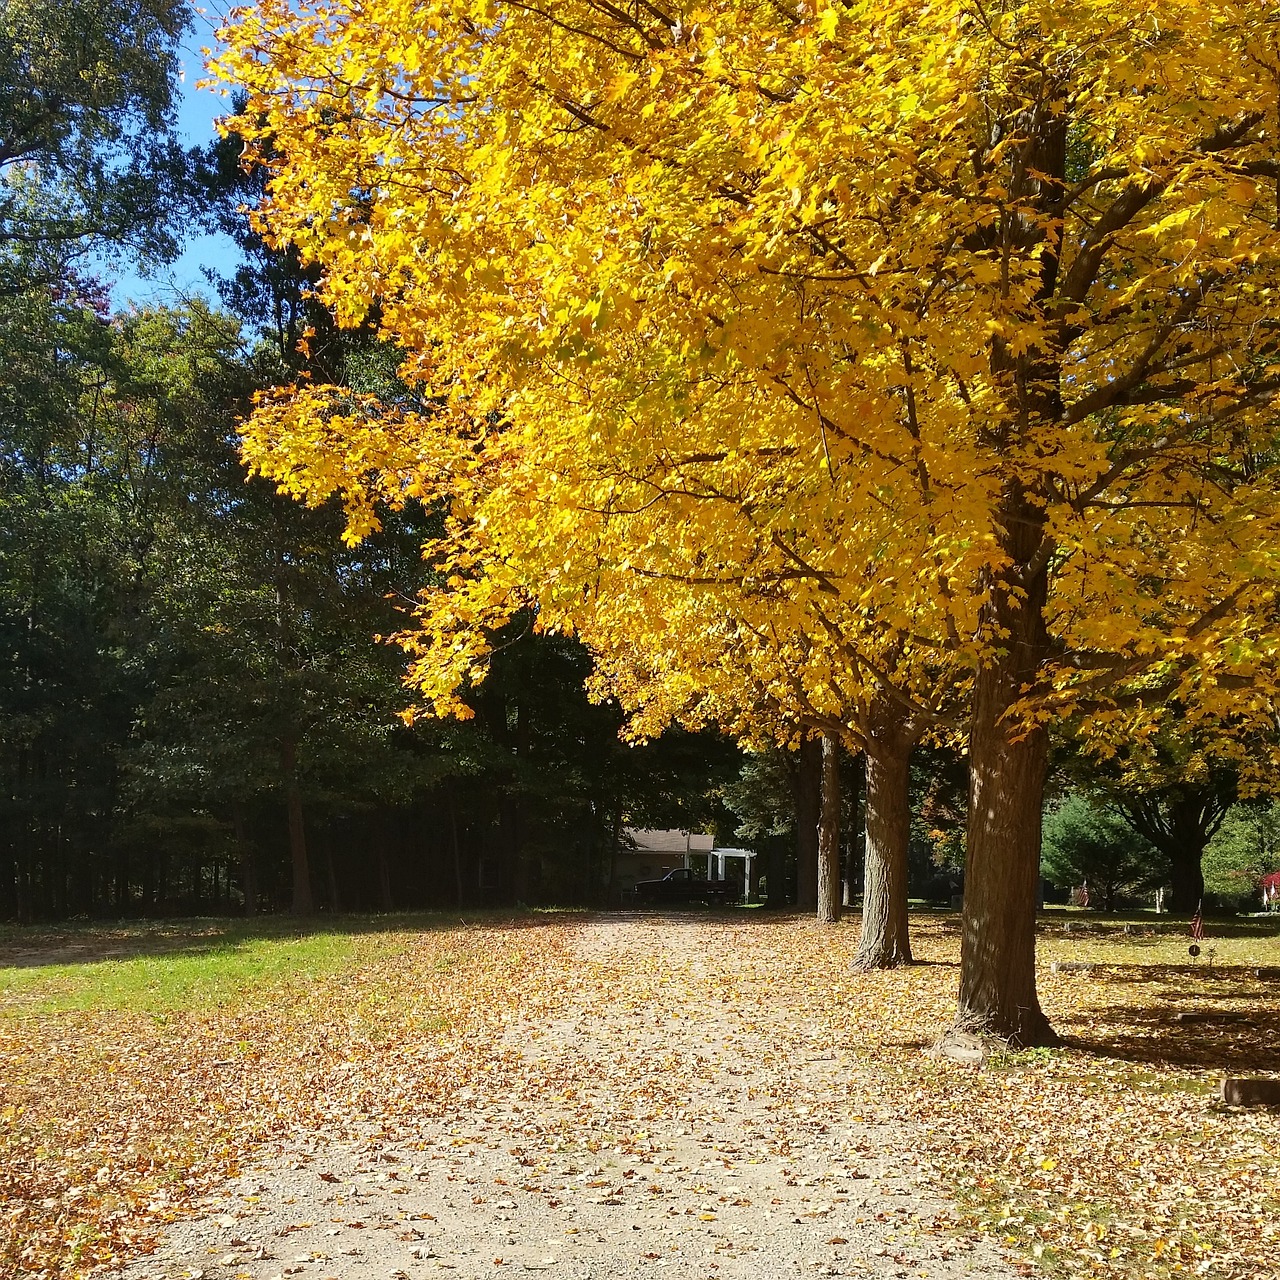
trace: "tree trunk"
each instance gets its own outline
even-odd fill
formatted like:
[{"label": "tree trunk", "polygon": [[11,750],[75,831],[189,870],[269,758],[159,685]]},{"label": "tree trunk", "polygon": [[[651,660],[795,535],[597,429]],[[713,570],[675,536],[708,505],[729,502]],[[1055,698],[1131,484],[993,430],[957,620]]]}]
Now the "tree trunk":
[{"label": "tree trunk", "polygon": [[1167,909],[1174,914],[1191,915],[1201,908],[1204,895],[1203,853],[1236,797],[1235,785],[1225,790],[1220,781],[1199,785],[1189,783],[1161,788],[1137,796],[1116,795],[1115,801],[1128,823],[1158,849],[1168,861],[1171,894]]},{"label": "tree trunk", "polygon": [[822,750],[820,739],[807,737],[801,743],[798,753],[795,790],[796,832],[796,904],[801,911],[816,912],[818,900],[818,828],[821,811]]},{"label": "tree trunk", "polygon": [[858,892],[857,868],[865,863],[865,806],[861,795],[865,793],[865,762],[861,772],[854,775],[853,791],[851,796],[849,832],[845,840],[846,855],[843,863],[842,904],[844,908],[853,908]]},{"label": "tree trunk", "polygon": [[330,911],[335,914],[340,914],[343,909],[340,889],[333,855],[332,834],[327,824],[320,827],[320,836],[323,852],[328,892],[328,903]]},{"label": "tree trunk", "polygon": [[465,892],[463,866],[457,819],[456,805],[452,792],[449,794],[449,808],[457,908],[461,911],[465,902]]},{"label": "tree trunk", "polygon": [[296,775],[296,758],[297,742],[292,738],[285,738],[281,744],[281,763],[285,781],[288,825],[292,872],[292,914],[304,916],[314,914],[315,908],[312,891],[301,792]]},{"label": "tree trunk", "polygon": [[864,737],[866,785],[864,879],[862,931],[853,966],[860,969],[889,968],[912,962],[908,913],[908,859],[911,821],[909,802],[910,757],[916,736],[902,710],[880,699],[867,714]]},{"label": "tree trunk", "polygon": [[1166,854],[1169,858],[1172,890],[1170,909],[1172,913],[1190,915],[1201,909],[1205,890],[1202,866],[1204,850],[1211,835],[1210,799],[1205,795],[1195,791],[1188,795],[1178,796],[1169,804],[1168,839],[1164,844]]},{"label": "tree trunk", "polygon": [[253,848],[248,838],[243,807],[237,800],[232,807],[232,819],[233,831],[239,853],[240,877],[246,916],[252,916],[258,913],[259,903],[257,871]]},{"label": "tree trunk", "polygon": [[[1042,567],[1027,581],[994,583],[984,620],[995,649],[974,680],[970,737],[970,779],[960,984],[956,1031],[994,1036],[1018,1047],[1049,1045],[1059,1042],[1038,1003],[1035,969],[1035,923],[1041,844],[1041,821],[1048,746],[1047,731],[1009,719],[1008,713],[1036,678],[1047,647],[1044,618],[1048,574]],[[1024,566],[1035,562],[1044,534],[1039,512],[1013,491],[1002,513],[1011,562]]]},{"label": "tree trunk", "polygon": [[385,913],[391,913],[394,909],[389,862],[385,848],[380,841],[377,853],[379,894],[380,910]]},{"label": "tree trunk", "polygon": [[117,852],[114,871],[114,905],[116,913],[122,917],[128,915],[131,903],[130,864],[127,849],[120,847]]},{"label": "tree trunk", "polygon": [[1171,897],[1168,909],[1173,914],[1191,915],[1201,908],[1205,889],[1202,865],[1204,843],[1180,842],[1169,848],[1171,883]]},{"label": "tree trunk", "polygon": [[1014,742],[1011,730],[998,721],[1005,707],[994,708],[988,695],[993,673],[978,675],[978,696],[970,748],[971,759],[970,806],[967,841],[958,1029],[998,1037],[1022,1048],[1057,1042],[1039,1006],[1035,978],[1035,934],[1036,890],[1041,844],[1041,804],[1047,761],[1047,734],[1037,728]]},{"label": "tree trunk", "polygon": [[609,845],[608,877],[604,892],[605,906],[612,907],[620,905],[619,893],[617,886],[619,867],[618,861],[620,849],[622,826],[622,816],[620,811],[615,810]]},{"label": "tree trunk", "polygon": [[840,788],[839,741],[830,735],[824,735],[821,741],[820,817],[818,828],[817,882],[817,920],[822,923],[837,923],[841,914],[841,891],[839,850],[840,832]]}]

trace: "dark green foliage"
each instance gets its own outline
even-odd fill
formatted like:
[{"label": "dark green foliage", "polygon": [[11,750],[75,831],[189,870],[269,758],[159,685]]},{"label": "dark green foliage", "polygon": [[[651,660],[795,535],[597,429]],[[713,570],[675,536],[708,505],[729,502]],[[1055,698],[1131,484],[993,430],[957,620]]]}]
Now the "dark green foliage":
[{"label": "dark green foliage", "polygon": [[[398,631],[424,572],[419,550],[436,517],[418,508],[385,513],[381,532],[354,550],[342,544],[339,509],[306,510],[244,474],[235,429],[256,391],[307,373],[394,402],[413,398],[396,376],[396,356],[369,331],[342,334],[306,295],[310,280],[294,259],[271,252],[237,210],[262,193],[261,173],[242,173],[235,143],[213,143],[199,158],[194,182],[171,134],[177,40],[189,14],[173,0],[5,0],[0,6],[0,891],[0,917],[275,908],[346,909],[538,901],[599,901],[609,897],[613,845],[621,824],[700,826],[715,819],[715,787],[737,769],[738,754],[721,740],[678,733],[644,748],[622,743],[618,709],[590,704],[581,687],[590,663],[577,643],[533,635],[527,621],[502,638],[490,682],[474,692],[473,722],[404,726],[403,654],[378,638]],[[196,188],[207,220],[239,241],[245,264],[220,290],[234,317],[201,303],[112,316],[105,290],[75,265],[87,255],[162,258]]]},{"label": "dark green foliage", "polygon": [[1045,876],[1061,887],[1089,886],[1090,905],[1113,911],[1120,895],[1133,893],[1159,879],[1161,867],[1157,851],[1118,814],[1078,794],[1071,794],[1046,814],[1044,823],[1042,869]]},{"label": "dark green foliage", "polygon": [[91,250],[113,255],[125,250],[158,260],[174,252],[171,229],[186,187],[186,157],[172,135],[178,40],[191,15],[186,4],[171,0],[6,0],[0,7],[0,268],[0,293],[24,292],[34,281],[60,286],[69,256]]},{"label": "dark green foliage", "polygon": [[236,322],[203,306],[138,313],[104,322],[90,311],[46,305],[45,402],[4,423],[6,482],[0,497],[0,632],[10,658],[0,690],[5,788],[0,839],[0,914],[23,916],[323,905],[335,909],[606,899],[619,825],[702,825],[715,819],[714,788],[737,769],[737,752],[717,739],[678,733],[641,748],[621,742],[619,709],[589,704],[581,688],[590,663],[578,643],[533,635],[527,619],[501,638],[490,681],[474,692],[475,721],[405,727],[396,714],[408,701],[399,649],[375,640],[404,624],[401,608],[424,572],[418,551],[432,518],[418,509],[388,514],[382,532],[354,550],[343,545],[337,509],[305,510],[245,476],[235,452],[234,423],[261,377]]},{"label": "dark green foliage", "polygon": [[1205,850],[1204,867],[1206,889],[1226,905],[1245,911],[1258,910],[1260,903],[1259,886],[1264,877],[1280,871],[1280,802],[1268,798],[1239,804],[1231,808]]}]

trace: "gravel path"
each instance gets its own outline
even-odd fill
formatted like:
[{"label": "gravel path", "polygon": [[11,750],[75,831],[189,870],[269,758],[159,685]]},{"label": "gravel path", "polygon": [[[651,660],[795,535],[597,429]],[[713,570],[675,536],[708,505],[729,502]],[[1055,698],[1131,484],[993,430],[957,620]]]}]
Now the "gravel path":
[{"label": "gravel path", "polygon": [[125,1267],[126,1280],[302,1278],[306,1280],[403,1280],[447,1273],[465,1280],[544,1270],[557,1280],[645,1277],[669,1280],[825,1275],[950,1278],[973,1274],[1000,1278],[1022,1274],[988,1242],[959,1232],[941,1189],[923,1184],[909,1128],[884,1121],[885,1102],[853,1051],[823,1041],[785,991],[766,990],[735,962],[735,931],[721,917],[605,917],[583,923],[556,1016],[509,1024],[491,1087],[460,1091],[442,1115],[395,1123],[346,1142],[299,1133],[207,1202],[208,1215],[174,1224],[151,1255]]}]

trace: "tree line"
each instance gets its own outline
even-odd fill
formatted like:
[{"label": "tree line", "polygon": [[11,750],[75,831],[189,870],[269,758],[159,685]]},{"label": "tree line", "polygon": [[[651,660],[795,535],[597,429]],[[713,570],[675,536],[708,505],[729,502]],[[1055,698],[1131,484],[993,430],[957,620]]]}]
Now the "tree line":
[{"label": "tree line", "polygon": [[[0,918],[30,920],[108,914],[398,909],[525,902],[598,902],[608,891],[612,855],[623,818],[651,825],[705,825],[717,777],[736,768],[736,751],[714,736],[682,735],[647,747],[619,741],[620,709],[590,703],[582,690],[590,659],[573,639],[533,635],[529,618],[515,619],[500,639],[494,679],[474,697],[470,723],[403,723],[402,653],[379,638],[404,627],[404,608],[426,575],[419,548],[440,521],[426,508],[405,509],[357,547],[342,543],[343,516],[334,504],[305,510],[244,470],[235,430],[256,396],[297,376],[303,335],[310,329],[309,369],[389,401],[410,394],[370,333],[340,334],[308,295],[311,279],[292,254],[270,250],[237,210],[261,192],[261,176],[242,171],[234,140],[184,151],[173,133],[178,44],[190,14],[165,0],[121,10],[111,3],[33,5],[20,0],[0,14],[0,533]],[[219,301],[119,309],[101,279],[116,258],[162,263],[175,252],[184,222],[224,231],[238,239],[243,265],[216,284]]]}]

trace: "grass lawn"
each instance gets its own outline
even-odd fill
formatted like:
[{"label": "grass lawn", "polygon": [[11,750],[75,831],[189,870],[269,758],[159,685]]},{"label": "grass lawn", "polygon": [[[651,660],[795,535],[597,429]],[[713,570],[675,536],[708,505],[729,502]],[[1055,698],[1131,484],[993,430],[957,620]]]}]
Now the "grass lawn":
[{"label": "grass lawn", "polygon": [[[205,933],[197,926],[187,933],[180,928],[126,930],[50,949],[45,957],[27,944],[16,963],[0,969],[0,1008],[7,1017],[75,1011],[107,1011],[160,1014],[226,1006],[247,998],[260,988],[285,983],[303,973],[316,979],[353,966],[386,942],[336,930],[285,936],[210,922]],[[9,950],[0,941],[0,959]]]},{"label": "grass lawn", "polygon": [[[81,1275],[129,1254],[162,1222],[185,1211],[267,1138],[298,1128],[338,1134],[362,1123],[444,1110],[453,1091],[499,1066],[496,1039],[512,1016],[553,1017],[568,984],[580,980],[570,952],[580,917],[530,914],[518,917],[337,919],[304,930],[287,920],[0,930],[0,1274]],[[959,936],[957,916],[930,912],[912,917],[918,966],[870,975],[851,972],[857,920],[824,929],[805,919],[748,912],[713,914],[708,928],[732,931],[732,962],[719,981],[747,1019],[779,1011],[862,1058],[880,1083],[876,1095],[847,1099],[852,1114],[918,1125],[920,1166],[961,1197],[975,1225],[998,1234],[1051,1274],[1131,1278],[1191,1275],[1250,1280],[1273,1274],[1280,1247],[1280,1125],[1274,1112],[1228,1112],[1212,1096],[1222,1074],[1280,1074],[1280,982],[1258,979],[1257,968],[1280,965],[1280,919],[1209,922],[1200,958],[1189,957],[1186,926],[1135,916],[1053,911],[1041,918],[1041,1001],[1067,1042],[1062,1049],[998,1055],[981,1072],[923,1054],[953,1013]],[[1093,969],[1052,973],[1052,961],[1087,962]],[[1214,1015],[1208,1022],[1179,1022],[1184,1012]]]},{"label": "grass lawn", "polygon": [[443,1072],[455,1079],[481,1067],[494,1030],[555,962],[563,928],[543,928],[550,918],[460,920],[453,917],[337,919],[300,930],[293,921],[203,921],[0,931],[0,1274],[80,1275],[129,1253],[154,1227],[186,1209],[269,1136],[299,1125],[339,1133],[353,1122],[391,1110],[436,1107],[447,1093]]}]

